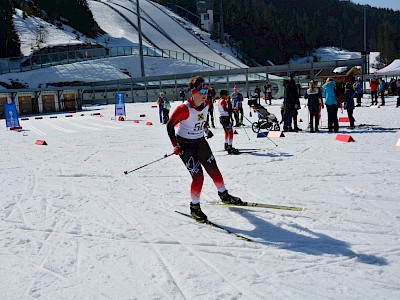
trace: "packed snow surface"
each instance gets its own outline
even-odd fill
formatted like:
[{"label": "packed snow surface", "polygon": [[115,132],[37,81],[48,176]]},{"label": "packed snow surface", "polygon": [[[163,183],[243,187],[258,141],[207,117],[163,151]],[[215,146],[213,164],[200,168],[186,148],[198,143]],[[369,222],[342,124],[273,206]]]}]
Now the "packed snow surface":
[{"label": "packed snow surface", "polygon": [[[123,122],[114,121],[114,106],[90,106],[68,118],[63,113],[45,116],[40,120],[33,117],[21,122],[22,132],[6,131],[5,122],[1,121],[0,140],[0,179],[2,183],[0,214],[0,299],[399,299],[400,293],[399,161],[399,120],[394,97],[389,97],[385,107],[369,108],[369,98],[363,98],[363,106],[355,110],[356,125],[369,124],[347,130],[348,123],[341,123],[340,133],[351,135],[356,142],[338,142],[335,135],[326,131],[326,111],[322,116],[322,130],[318,133],[307,132],[307,109],[303,106],[299,113],[301,133],[285,133],[285,137],[271,139],[255,137],[247,120],[234,137],[234,147],[260,149],[236,156],[223,152],[224,136],[220,123],[213,131],[215,135],[209,142],[230,193],[247,201],[304,207],[301,212],[256,208],[229,208],[215,205],[219,201],[216,188],[206,174],[201,201],[203,210],[212,221],[254,241],[248,242],[180,215],[175,210],[189,213],[189,196],[190,176],[180,159],[174,155],[149,165],[173,151],[164,125],[160,124],[154,103],[127,104],[127,119]],[[266,107],[280,119],[281,100],[274,100],[273,105]],[[256,113],[251,116],[246,104],[245,115],[250,121],[256,121]],[[35,145],[36,140],[45,140],[48,146]],[[123,172],[150,164],[129,174]],[[172,110],[180,103],[174,102]]]},{"label": "packed snow surface", "polygon": [[[347,122],[341,123],[340,134],[348,134],[356,141],[348,143],[336,141],[337,135],[326,131],[326,111],[322,111],[322,124],[320,133],[307,133],[308,116],[304,98],[299,113],[301,133],[286,133],[282,138],[259,138],[252,132],[250,122],[256,121],[256,114],[245,105],[246,127],[238,128],[233,142],[236,148],[259,149],[238,156],[228,155],[223,151],[224,134],[216,116],[215,136],[209,142],[230,193],[252,202],[304,207],[301,212],[255,208],[230,208],[218,206],[218,194],[210,178],[206,174],[201,200],[203,210],[212,221],[252,240],[247,242],[225,232],[193,221],[174,211],[189,212],[190,174],[176,155],[156,161],[173,151],[164,125],[160,124],[154,102],[127,104],[126,122],[114,121],[114,106],[90,106],[68,118],[62,113],[21,121],[22,132],[6,130],[4,121],[0,119],[0,179],[2,183],[0,213],[0,299],[308,299],[400,299],[400,229],[399,178],[400,125],[394,97],[389,97],[382,108],[369,107],[370,99],[365,96],[362,107],[355,109],[357,129],[349,130]],[[100,80],[127,78],[120,70],[125,68],[133,77],[138,76],[138,58],[111,58],[1,76],[0,81],[9,82],[13,79],[32,87],[60,80]],[[117,13],[104,3],[89,1],[96,20],[107,33],[96,41],[112,46],[137,44],[137,32]],[[38,28],[45,27],[43,46],[82,42],[67,27],[63,33],[33,17],[24,19],[19,12],[14,19],[23,42],[21,50],[27,55],[34,49]],[[175,35],[175,39],[184,38],[179,43],[197,54],[209,57],[204,41],[210,44],[221,59],[237,63],[228,49],[213,43],[205,33],[190,27],[204,39],[185,44],[190,39],[184,34]],[[186,62],[146,58],[146,74],[151,75],[203,70],[201,66],[191,66]],[[167,10],[162,13],[148,2],[141,0],[148,15],[156,12],[154,19],[166,30],[178,30],[175,23],[168,23],[167,15],[180,19]],[[351,58],[353,54],[328,48],[315,51],[317,55]],[[135,6],[129,1],[104,1],[133,19],[133,13],[115,4]],[[281,100],[275,100],[267,108],[280,119]],[[45,140],[48,146],[35,145],[36,140]],[[123,173],[144,166],[128,175]]]}]

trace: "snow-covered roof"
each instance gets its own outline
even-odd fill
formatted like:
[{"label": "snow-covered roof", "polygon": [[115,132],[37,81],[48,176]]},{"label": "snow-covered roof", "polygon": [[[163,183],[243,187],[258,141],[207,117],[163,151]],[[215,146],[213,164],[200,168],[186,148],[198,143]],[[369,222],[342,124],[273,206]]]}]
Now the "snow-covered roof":
[{"label": "snow-covered roof", "polygon": [[395,59],[392,63],[385,67],[375,72],[374,74],[378,75],[391,76],[400,76],[400,59]]}]

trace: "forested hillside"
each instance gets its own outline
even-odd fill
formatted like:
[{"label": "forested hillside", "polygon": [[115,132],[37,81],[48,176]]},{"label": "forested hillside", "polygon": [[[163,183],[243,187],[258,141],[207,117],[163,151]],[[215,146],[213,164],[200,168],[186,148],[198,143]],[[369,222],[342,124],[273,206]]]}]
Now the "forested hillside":
[{"label": "forested hillside", "polygon": [[85,35],[92,38],[97,37],[101,30],[94,20],[86,0],[33,0],[36,6],[44,10],[52,17],[57,20],[61,20]]},{"label": "forested hillside", "polygon": [[14,29],[13,22],[13,16],[12,18],[14,4],[9,0],[0,0],[0,24],[1,22],[0,31],[0,57],[16,56],[20,56],[20,45],[18,36]]},{"label": "forested hillside", "polygon": [[0,19],[2,23],[0,27],[0,57],[16,57],[20,55],[20,46],[18,38],[13,25],[12,18],[14,11],[14,7],[23,10],[24,16],[33,15],[41,18],[49,22],[59,26],[63,24],[69,25],[78,31],[89,37],[96,37],[103,32],[95,22],[86,0],[34,0],[30,1],[18,0],[0,0],[1,7],[0,12]]},{"label": "forested hillside", "polygon": [[[240,42],[242,50],[262,64],[269,60],[278,63],[287,63],[294,55],[304,56],[314,49],[323,46],[335,46],[354,51],[364,51],[364,7],[352,3],[335,0],[223,0],[224,29],[233,39]],[[400,56],[400,12],[386,9],[373,8],[368,6],[366,11],[367,29],[367,50],[381,52],[384,59],[388,62]],[[172,2],[192,10],[195,0],[176,0]],[[214,20],[219,22],[219,14],[220,0],[214,0]],[[158,0],[158,2],[165,4],[171,1]]]}]

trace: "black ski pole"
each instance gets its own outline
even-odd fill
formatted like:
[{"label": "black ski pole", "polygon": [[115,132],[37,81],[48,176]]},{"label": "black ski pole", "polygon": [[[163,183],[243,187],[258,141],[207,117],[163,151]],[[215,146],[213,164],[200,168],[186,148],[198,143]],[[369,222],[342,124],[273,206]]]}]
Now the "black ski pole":
[{"label": "black ski pole", "polygon": [[245,115],[244,117],[251,125],[253,122],[249,120]]},{"label": "black ski pole", "polygon": [[278,145],[274,142],[267,136],[266,136],[277,148]]},{"label": "black ski pole", "polygon": [[[266,136],[277,148],[278,145],[274,142],[267,136]],[[252,123],[248,118],[244,116],[244,118],[252,124]]]},{"label": "black ski pole", "polygon": [[163,157],[148,163],[141,166],[132,170],[126,171],[124,171],[124,173],[125,175],[129,173],[133,172],[149,165],[155,163],[168,157],[172,155],[174,155],[174,153],[170,153],[172,154],[165,154]]},{"label": "black ski pole", "polygon": [[243,127],[244,130],[248,138],[249,141],[250,139],[250,138],[245,128]]}]

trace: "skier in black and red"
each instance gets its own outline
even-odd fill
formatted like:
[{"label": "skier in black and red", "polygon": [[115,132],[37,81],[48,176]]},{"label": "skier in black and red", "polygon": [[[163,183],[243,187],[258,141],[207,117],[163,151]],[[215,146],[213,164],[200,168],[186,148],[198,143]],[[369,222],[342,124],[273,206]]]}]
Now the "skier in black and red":
[{"label": "skier in black and red", "polygon": [[238,150],[232,146],[233,142],[233,127],[232,129],[233,121],[233,109],[231,101],[228,97],[228,90],[220,90],[220,98],[218,102],[218,107],[220,118],[220,122],[224,129],[225,136],[225,140],[224,149],[230,154],[239,154]]},{"label": "skier in black and red", "polygon": [[[210,104],[207,100],[208,86],[204,81],[204,77],[197,76],[188,81],[192,96],[186,101],[178,106],[173,112],[167,125],[167,131],[173,146],[175,155],[179,155],[192,177],[191,190],[191,198],[190,209],[192,217],[198,221],[203,222],[207,221],[207,217],[202,211],[200,205],[200,196],[204,179],[202,166],[212,179],[218,190],[218,195],[223,203],[238,204],[242,204],[242,200],[229,194],[225,186],[223,178],[218,167],[214,156],[204,135],[206,134],[209,139],[213,135],[209,129],[206,119]],[[174,127],[179,124],[176,134]]]}]

